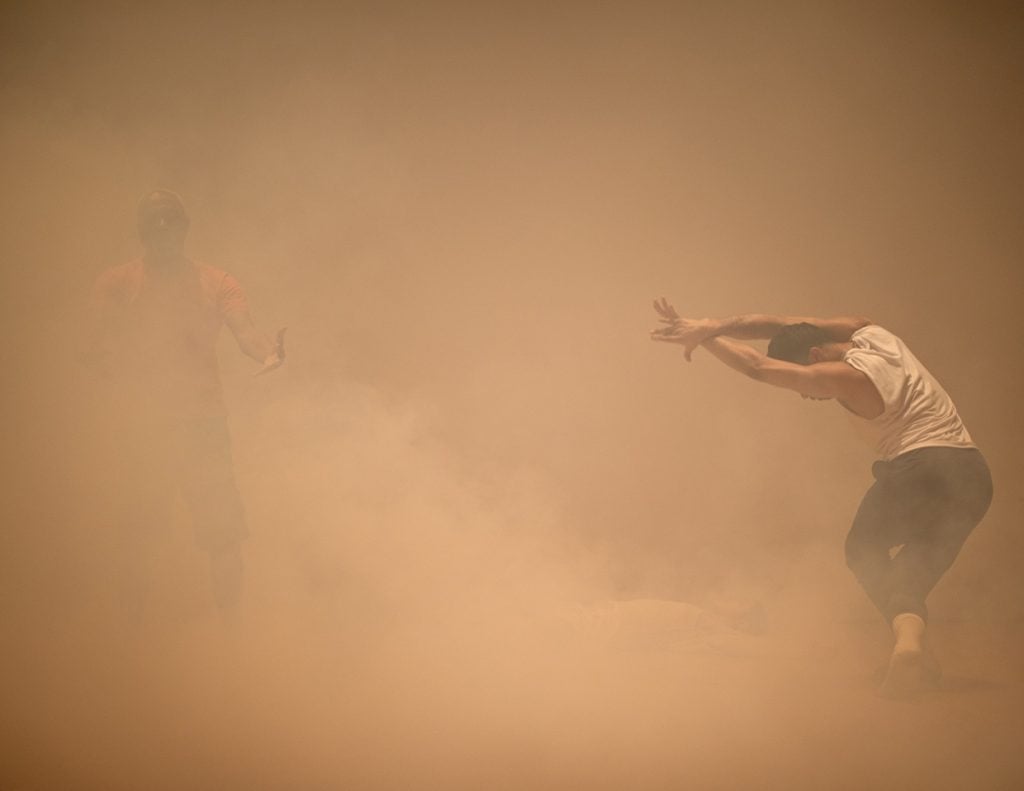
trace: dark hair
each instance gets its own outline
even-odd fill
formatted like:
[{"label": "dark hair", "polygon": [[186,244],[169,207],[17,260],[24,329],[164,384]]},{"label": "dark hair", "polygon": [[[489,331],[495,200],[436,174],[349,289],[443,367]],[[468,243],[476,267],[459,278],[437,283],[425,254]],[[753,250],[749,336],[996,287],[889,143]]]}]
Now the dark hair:
[{"label": "dark hair", "polygon": [[828,333],[820,327],[804,322],[784,326],[770,341],[766,355],[771,358],[804,365],[808,363],[809,350],[813,347],[823,346],[833,341]]}]

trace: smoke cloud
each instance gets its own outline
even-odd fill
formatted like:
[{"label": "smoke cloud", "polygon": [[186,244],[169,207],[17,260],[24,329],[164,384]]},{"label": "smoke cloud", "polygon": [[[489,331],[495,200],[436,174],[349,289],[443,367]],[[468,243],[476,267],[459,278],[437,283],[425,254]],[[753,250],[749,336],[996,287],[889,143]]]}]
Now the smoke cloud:
[{"label": "smoke cloud", "polygon": [[[5,433],[0,578],[0,789],[911,788],[1013,787],[1024,775],[1016,737],[1024,723],[1020,501],[1022,379],[1015,329],[1021,291],[1022,15],[1010,5],[716,4],[261,3],[81,4],[9,2],[0,14],[0,121]],[[741,378],[698,350],[692,363],[648,338],[651,299],[665,294],[685,314],[865,314],[903,338],[947,388],[994,471],[994,506],[930,601],[935,645],[946,667],[946,690],[913,706],[875,698],[873,670],[885,661],[891,637],[843,564],[842,541],[870,475],[872,456],[836,405],[806,402]],[[101,270],[139,255],[134,203],[156,186],[180,192],[192,218],[189,253],[238,277],[263,331],[288,326],[287,365],[260,379],[225,331],[218,347],[238,481],[248,516],[245,601],[239,624],[221,624],[211,603],[206,564],[181,503],[154,540],[150,601],[139,621],[120,610],[115,512],[124,493],[116,442],[129,423],[110,388],[78,359],[91,285]]]}]

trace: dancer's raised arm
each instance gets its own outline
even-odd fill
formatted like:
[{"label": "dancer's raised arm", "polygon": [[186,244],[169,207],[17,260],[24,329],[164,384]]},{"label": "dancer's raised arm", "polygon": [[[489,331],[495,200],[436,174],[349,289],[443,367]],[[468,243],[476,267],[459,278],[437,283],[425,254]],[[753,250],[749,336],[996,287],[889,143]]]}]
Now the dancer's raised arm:
[{"label": "dancer's raised arm", "polygon": [[683,345],[686,359],[690,360],[693,349],[708,338],[723,336],[744,340],[771,339],[784,327],[792,324],[807,323],[818,327],[826,333],[831,342],[848,342],[855,332],[873,322],[863,316],[847,316],[828,318],[785,316],[765,314],[745,314],[722,318],[704,318],[698,319],[682,318],[664,297],[653,303],[663,327],[651,332],[652,339],[673,342]]},{"label": "dancer's raised arm", "polygon": [[757,381],[798,392],[805,397],[819,400],[836,399],[854,414],[867,419],[873,419],[884,412],[884,405],[878,390],[865,373],[844,362],[830,349],[822,349],[813,364],[804,365],[771,358],[748,346],[726,338],[714,337],[706,340],[702,345],[717,358],[731,368]]}]

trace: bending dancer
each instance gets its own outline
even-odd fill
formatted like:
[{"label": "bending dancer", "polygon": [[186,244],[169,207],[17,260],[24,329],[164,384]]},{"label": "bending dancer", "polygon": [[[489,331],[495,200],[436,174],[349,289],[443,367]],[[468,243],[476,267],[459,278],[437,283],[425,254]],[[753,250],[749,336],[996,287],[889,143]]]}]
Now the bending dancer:
[{"label": "bending dancer", "polygon": [[[947,393],[897,336],[863,318],[808,319],[750,315],[721,320],[681,318],[663,298],[654,305],[664,326],[651,332],[652,340],[683,345],[686,360],[699,345],[731,368],[755,380],[801,393],[801,397],[819,400],[835,399],[874,430],[879,458],[872,468],[875,481],[863,498],[846,541],[846,563],[894,631],[895,643],[881,692],[893,698],[918,694],[928,682],[938,682],[939,670],[924,641],[927,618],[926,597],[953,562],[966,539],[985,514],[992,497],[992,482],[985,459],[972,441]],[[770,339],[767,355],[732,339]]]},{"label": "bending dancer", "polygon": [[247,532],[242,503],[235,481],[215,346],[222,323],[229,326],[241,351],[261,364],[258,374],[272,371],[284,362],[283,329],[273,340],[254,326],[241,285],[228,273],[185,257],[184,245],[190,221],[179,195],[159,189],[145,196],[138,205],[138,232],[145,251],[141,258],[101,273],[94,288],[94,321],[87,356],[116,386],[111,396],[116,399],[118,426],[116,442],[120,463],[119,521],[126,566],[122,574],[123,594],[128,609],[139,611],[148,583],[151,535],[168,521],[176,493],[180,493],[191,511],[197,545],[209,554],[213,598],[225,616],[232,617],[240,598],[242,579],[241,542]]}]

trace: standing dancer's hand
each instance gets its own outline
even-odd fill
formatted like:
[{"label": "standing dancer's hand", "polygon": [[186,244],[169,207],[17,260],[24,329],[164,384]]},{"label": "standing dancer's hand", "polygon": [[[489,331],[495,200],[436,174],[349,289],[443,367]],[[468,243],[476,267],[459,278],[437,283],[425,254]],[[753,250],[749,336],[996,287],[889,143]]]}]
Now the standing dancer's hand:
[{"label": "standing dancer's hand", "polygon": [[287,328],[282,328],[277,332],[274,346],[272,352],[265,359],[261,368],[254,374],[257,376],[262,375],[274,370],[282,365],[285,359],[284,338]]},{"label": "standing dancer's hand", "polygon": [[691,361],[692,351],[705,340],[717,334],[717,326],[713,320],[703,319],[689,319],[681,317],[670,303],[664,298],[654,301],[654,307],[659,316],[659,320],[667,326],[650,331],[651,340],[678,344],[684,346],[684,356],[687,361]]}]

